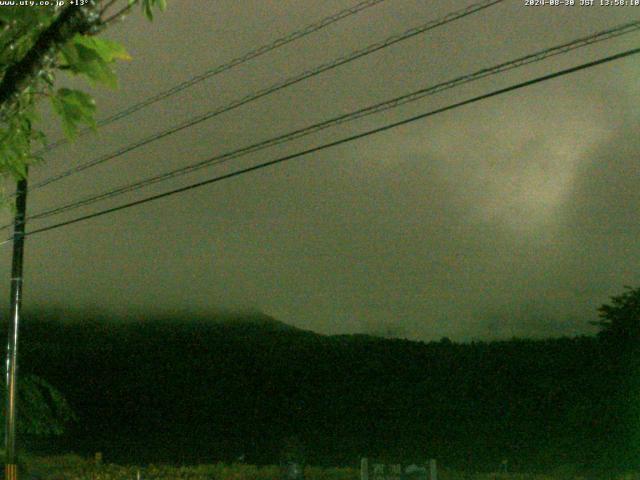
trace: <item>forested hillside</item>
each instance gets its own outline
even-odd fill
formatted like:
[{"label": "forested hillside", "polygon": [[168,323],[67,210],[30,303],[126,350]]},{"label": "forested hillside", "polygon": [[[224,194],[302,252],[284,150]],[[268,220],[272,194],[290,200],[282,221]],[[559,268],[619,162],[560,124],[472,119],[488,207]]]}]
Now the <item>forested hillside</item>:
[{"label": "forested hillside", "polygon": [[590,337],[463,344],[447,341],[428,343],[363,336],[325,336],[287,326],[262,314],[215,316],[208,318],[150,318],[127,322],[89,316],[30,313],[25,320],[21,338],[21,371],[40,375],[66,395],[78,418],[67,437],[63,447],[85,454],[103,450],[106,459],[121,462],[208,462],[234,459],[244,453],[247,462],[276,463],[286,442],[295,437],[310,464],[355,465],[361,455],[410,461],[433,457],[452,467],[468,469],[495,469],[502,459],[508,459],[513,469],[549,469],[559,465],[620,466],[636,463],[634,434],[637,430],[638,355],[617,345]]}]

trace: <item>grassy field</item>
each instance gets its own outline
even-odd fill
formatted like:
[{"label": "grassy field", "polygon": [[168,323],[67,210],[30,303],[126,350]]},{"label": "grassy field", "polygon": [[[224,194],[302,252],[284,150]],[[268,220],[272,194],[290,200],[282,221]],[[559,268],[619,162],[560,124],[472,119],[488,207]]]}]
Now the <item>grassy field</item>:
[{"label": "grassy field", "polygon": [[[216,464],[185,467],[177,467],[158,465],[151,465],[146,467],[124,466],[109,464],[95,465],[93,461],[87,460],[75,455],[52,457],[32,457],[27,462],[29,473],[20,477],[21,479],[38,478],[45,480],[133,480],[139,478],[143,480],[167,480],[171,479],[190,480],[280,480],[283,476],[278,466],[257,467],[252,465],[238,464]],[[640,480],[640,473],[628,474],[605,477],[600,475],[587,477],[572,473],[567,469],[561,470],[551,475],[519,474],[475,474],[458,472],[441,469],[438,476],[438,480],[603,480],[607,479],[620,480]],[[360,480],[359,470],[351,468],[329,468],[307,467],[305,471],[305,480]]]},{"label": "grassy field", "polygon": [[[162,465],[150,465],[145,467],[125,466],[110,464],[97,465],[92,461],[73,455],[52,457],[34,457],[25,462],[28,474],[21,477],[26,479],[31,476],[45,480],[114,480],[137,479],[140,473],[140,479],[159,480],[179,479],[190,480],[278,480],[283,476],[278,466],[268,466],[260,467],[242,464],[217,464],[182,467],[177,467]],[[326,468],[306,467],[305,472],[305,480],[359,480],[359,473],[356,469],[344,468]]]}]

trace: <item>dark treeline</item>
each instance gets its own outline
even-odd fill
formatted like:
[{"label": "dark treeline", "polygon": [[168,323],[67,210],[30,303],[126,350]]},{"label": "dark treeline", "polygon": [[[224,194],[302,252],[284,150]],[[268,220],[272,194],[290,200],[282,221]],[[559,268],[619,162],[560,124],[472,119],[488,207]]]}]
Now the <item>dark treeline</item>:
[{"label": "dark treeline", "polygon": [[[136,321],[111,321],[91,315],[70,315],[28,313],[21,329],[20,369],[46,379],[64,394],[78,417],[65,437],[48,444],[86,454],[103,451],[106,461],[126,463],[166,462],[177,463],[231,461],[244,453],[247,463],[277,463],[286,442],[299,442],[310,464],[355,465],[360,456],[415,462],[434,456],[444,465],[467,470],[492,470],[505,458],[513,470],[549,470],[565,464],[580,468],[637,468],[640,381],[637,349],[594,337],[484,342],[459,344],[448,341],[425,343],[360,335],[324,336],[293,328],[259,314],[197,318],[152,318]],[[43,447],[32,439],[27,445],[34,450]]]}]

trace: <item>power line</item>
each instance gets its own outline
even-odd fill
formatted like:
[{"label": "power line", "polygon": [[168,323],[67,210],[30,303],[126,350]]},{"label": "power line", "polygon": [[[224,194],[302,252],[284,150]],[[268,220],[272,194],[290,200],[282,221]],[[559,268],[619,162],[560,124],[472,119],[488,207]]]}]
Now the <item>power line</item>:
[{"label": "power line", "polygon": [[370,45],[364,48],[342,56],[316,67],[262,89],[209,112],[195,117],[114,151],[79,165],[34,184],[30,190],[40,188],[92,167],[99,165],[163,138],[196,125],[219,115],[259,99],[322,73],[328,71],[395,44],[467,16],[499,3],[505,0],[485,0],[448,14],[443,17],[412,28],[400,34],[391,36],[382,41]]},{"label": "power line", "polygon": [[[603,58],[549,74],[481,95],[399,121],[331,142],[233,172],[215,177],[159,194],[118,206],[89,214],[31,231],[25,235],[28,236],[52,230],[146,203],[241,175],[313,153],[398,127],[406,124],[483,100],[556,78],[626,57],[640,53],[640,48],[636,48]],[[1,243],[5,244],[13,239],[10,238]]]},{"label": "power line", "polygon": [[625,34],[631,33],[640,29],[640,21],[633,21],[579,39],[530,54],[441,83],[431,86],[345,114],[278,136],[189,165],[95,195],[89,196],[49,210],[39,212],[28,217],[30,221],[44,218],[114,197],[214,165],[222,163],[276,145],[294,140],[334,126],[388,110],[455,87],[549,58],[557,55],[564,54],[579,48]]},{"label": "power line", "polygon": [[[229,61],[190,78],[168,89],[151,96],[123,110],[97,122],[98,127],[102,127],[121,119],[157,102],[172,96],[203,81],[263,55],[322,29],[334,23],[363,11],[385,1],[386,0],[365,0],[351,7],[347,8],[279,38],[272,42],[261,46]],[[46,145],[42,153],[51,151],[70,142],[63,138]],[[83,135],[93,130],[86,127],[77,134]]]}]

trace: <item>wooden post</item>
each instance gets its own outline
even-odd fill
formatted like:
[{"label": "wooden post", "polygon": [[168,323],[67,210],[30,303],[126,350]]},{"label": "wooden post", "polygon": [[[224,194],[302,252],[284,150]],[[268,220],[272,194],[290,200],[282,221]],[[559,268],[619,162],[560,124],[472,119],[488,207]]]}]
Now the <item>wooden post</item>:
[{"label": "wooden post", "polygon": [[429,462],[429,480],[437,480],[437,464],[435,459],[430,459]]},{"label": "wooden post", "polygon": [[368,469],[368,460],[366,457],[362,457],[364,458],[361,458],[361,465],[360,480],[369,480]]}]

